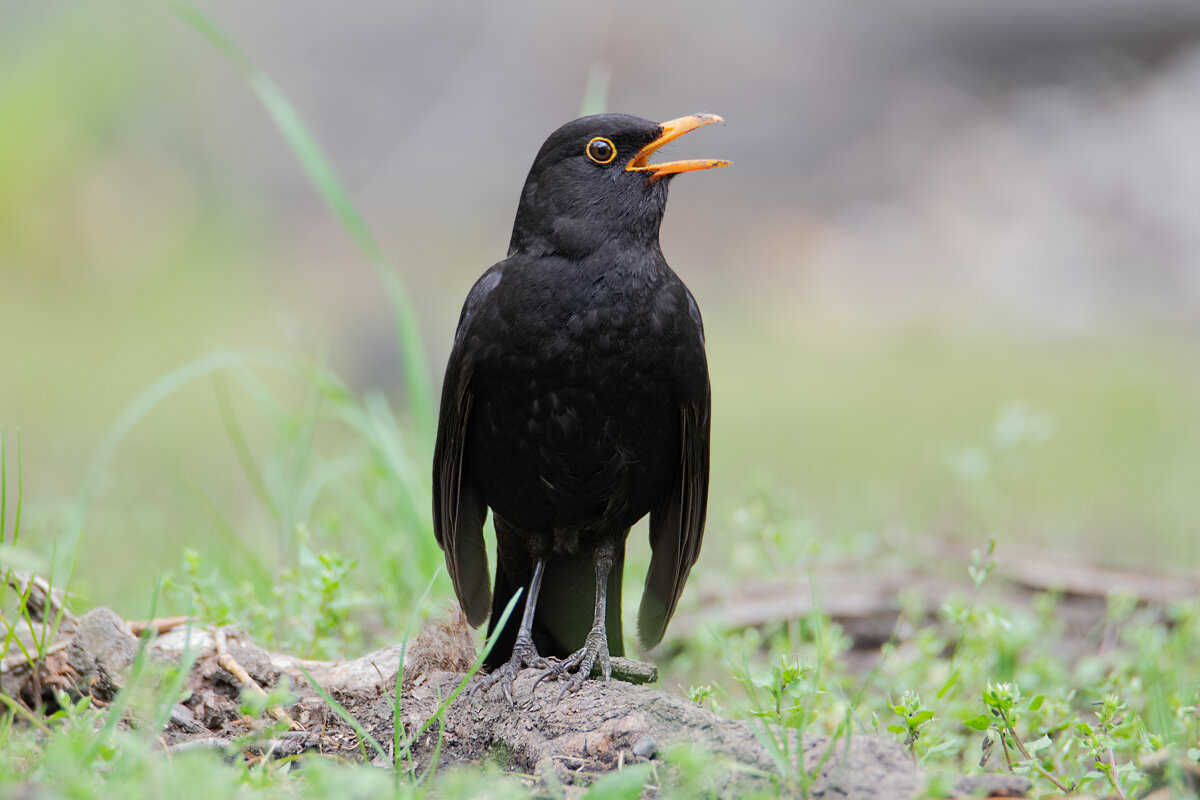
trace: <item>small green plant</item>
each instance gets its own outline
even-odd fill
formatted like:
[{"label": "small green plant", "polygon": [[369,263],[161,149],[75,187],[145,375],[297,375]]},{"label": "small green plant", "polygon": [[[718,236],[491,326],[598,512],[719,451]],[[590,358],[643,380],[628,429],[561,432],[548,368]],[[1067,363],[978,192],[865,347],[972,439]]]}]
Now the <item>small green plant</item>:
[{"label": "small green plant", "polygon": [[16,460],[17,473],[14,514],[10,540],[7,536],[8,488],[7,449],[4,429],[0,429],[0,621],[3,643],[0,647],[0,663],[12,664],[7,660],[15,647],[20,659],[24,664],[35,664],[45,659],[57,623],[52,608],[45,607],[37,620],[31,612],[30,601],[35,589],[49,598],[53,595],[54,575],[52,570],[47,580],[39,575],[46,562],[37,553],[18,543],[20,538],[24,487],[20,431],[17,435]]},{"label": "small green plant", "polygon": [[929,723],[934,717],[934,711],[922,707],[919,694],[912,692],[905,692],[897,702],[888,701],[889,708],[901,719],[901,724],[889,725],[887,729],[891,732],[904,735],[904,744],[911,754],[915,756],[915,748],[921,734],[921,728]]},{"label": "small green plant", "polygon": [[1020,772],[1036,771],[1063,791],[1070,791],[1072,787],[1066,786],[1047,769],[1040,756],[1045,755],[1050,743],[1049,736],[1043,736],[1027,746],[1018,731],[1018,724],[1023,714],[1037,712],[1041,707],[1045,698],[1040,694],[1030,698],[1024,698],[1017,684],[1004,683],[994,684],[988,683],[982,694],[982,700],[988,713],[962,720],[967,727],[985,732],[980,766],[985,767],[994,754],[996,744],[1000,745],[1006,765],[1010,770]]},{"label": "small green plant", "polygon": [[967,569],[976,590],[981,588],[995,567],[995,538],[991,537],[985,552],[981,554],[979,550],[972,550],[971,563]]},{"label": "small green plant", "polygon": [[1129,742],[1137,730],[1137,720],[1126,713],[1126,705],[1114,694],[1109,694],[1103,700],[1095,702],[1097,722],[1090,724],[1081,721],[1076,724],[1075,731],[1084,749],[1085,757],[1091,760],[1095,771],[1086,774],[1085,779],[1095,779],[1101,775],[1117,795],[1124,800],[1129,796],[1123,786],[1140,787],[1145,783],[1146,777],[1132,762],[1118,763],[1114,751],[1123,744]]},{"label": "small green plant", "polygon": [[790,790],[806,793],[811,778],[804,762],[800,736],[816,717],[814,706],[818,690],[808,679],[810,668],[801,665],[795,656],[781,655],[769,674],[752,675],[743,670],[736,671],[733,676],[745,689],[749,704],[742,710],[749,718],[758,721],[755,731],[775,762],[785,783]]},{"label": "small green plant", "polygon": [[[999,750],[1007,768],[1013,772],[1031,774],[1044,780],[1062,792],[1103,791],[1105,783],[1119,797],[1125,798],[1147,786],[1147,776],[1130,760],[1119,761],[1117,752],[1135,755],[1142,749],[1148,754],[1162,745],[1161,737],[1150,737],[1139,717],[1127,714],[1125,703],[1112,693],[1094,704],[1096,721],[1089,722],[1072,713],[1057,724],[1046,725],[1047,717],[1043,712],[1046,699],[1044,693],[1025,698],[1016,684],[988,684],[981,695],[987,712],[963,720],[964,726],[984,733],[980,766],[986,766]],[[1040,730],[1041,735],[1031,740],[1021,731]],[[1031,717],[1038,727],[1025,721]]]},{"label": "small green plant", "polygon": [[688,687],[687,695],[690,700],[698,705],[702,706],[707,702],[713,703],[714,711],[716,707],[713,689],[711,685],[706,684],[704,685]]}]

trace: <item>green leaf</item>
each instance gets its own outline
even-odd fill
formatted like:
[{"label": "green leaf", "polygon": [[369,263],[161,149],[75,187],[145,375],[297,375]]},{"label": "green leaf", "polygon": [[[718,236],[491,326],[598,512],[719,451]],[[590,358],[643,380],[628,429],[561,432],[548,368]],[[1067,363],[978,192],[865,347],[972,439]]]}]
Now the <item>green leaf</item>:
[{"label": "green leaf", "polygon": [[1052,743],[1050,738],[1048,735],[1044,735],[1038,739],[1031,742],[1027,743],[1026,747],[1029,752],[1037,752],[1051,748]]},{"label": "green leaf", "polygon": [[1045,699],[1045,694],[1038,694],[1029,701],[1028,710],[1036,712],[1041,708]]},{"label": "green leaf", "polygon": [[983,731],[991,727],[992,723],[991,718],[984,714],[980,714],[974,717],[963,719],[962,723],[966,726],[975,730]]}]

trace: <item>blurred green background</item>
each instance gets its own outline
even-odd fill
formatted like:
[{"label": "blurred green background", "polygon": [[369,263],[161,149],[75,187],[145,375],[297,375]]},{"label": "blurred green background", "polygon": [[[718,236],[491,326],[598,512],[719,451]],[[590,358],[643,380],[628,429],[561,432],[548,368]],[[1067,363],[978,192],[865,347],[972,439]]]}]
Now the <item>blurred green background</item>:
[{"label": "blurred green background", "polygon": [[[694,290],[706,318],[715,407],[710,531],[693,582],[713,582],[760,542],[735,522],[769,498],[803,542],[778,573],[804,573],[804,548],[840,538],[885,539],[896,531],[981,545],[989,538],[1079,553],[1081,558],[1160,569],[1200,566],[1200,153],[1200,9],[1187,2],[899,2],[883,6],[765,0],[724,8],[687,3],[504,4],[225,2],[204,9],[279,84],[321,143],[412,295],[438,387],[461,301],[477,275],[504,255],[519,187],[542,139],[578,112],[590,75],[609,75],[608,108],[661,120],[708,110],[728,119],[673,146],[677,156],[729,158],[733,168],[676,180],[662,238],[666,257]],[[71,513],[106,431],[138,394],[172,370],[224,347],[282,352],[329,367],[357,398],[386,397],[422,481],[429,439],[410,422],[390,306],[367,262],[322,202],[236,67],[163,4],[7,3],[0,31],[0,423],[6,433],[11,504],[19,429],[23,454],[22,542],[64,571],[74,560]],[[156,581],[192,547],[204,561],[240,548],[281,569],[296,561],[296,535],[367,559],[381,539],[358,512],[393,502],[386,481],[339,495],[335,481],[361,461],[360,430],[314,422],[313,382],[250,364],[191,382],[153,407],[97,468],[72,589],[131,618],[145,613]],[[392,559],[420,552],[419,573],[438,560],[426,527],[396,514]],[[243,465],[251,453],[270,493],[293,487],[300,520],[269,511]],[[630,571],[644,570],[646,546],[639,536]],[[450,597],[444,578],[431,594],[435,605]]]}]

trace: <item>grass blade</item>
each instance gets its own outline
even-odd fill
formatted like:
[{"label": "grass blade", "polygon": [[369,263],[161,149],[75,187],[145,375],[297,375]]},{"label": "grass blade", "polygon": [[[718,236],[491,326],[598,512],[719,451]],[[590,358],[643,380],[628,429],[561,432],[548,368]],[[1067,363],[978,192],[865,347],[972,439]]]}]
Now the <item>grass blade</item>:
[{"label": "grass blade", "polygon": [[153,723],[146,731],[149,738],[156,738],[164,732],[170,721],[175,705],[183,699],[187,693],[185,685],[199,654],[198,649],[193,646],[192,639],[193,627],[192,623],[193,607],[189,606],[187,613],[188,621],[185,628],[185,644],[178,665],[158,694],[158,701]]},{"label": "grass blade", "polygon": [[[175,392],[196,380],[219,370],[255,363],[295,374],[306,374],[296,360],[274,352],[248,349],[244,350],[218,350],[177,368],[153,383],[133,400],[109,428],[98,447],[64,527],[75,555],[63,590],[70,589],[80,556],[83,527],[97,482],[103,467],[109,462],[119,445],[138,422],[154,408]],[[52,625],[48,641],[52,641],[59,628],[66,604],[60,607]]]},{"label": "grass blade", "polygon": [[451,694],[443,701],[439,705],[435,712],[409,740],[415,742],[429,728],[434,721],[440,720],[445,711],[461,693],[481,667],[484,660],[491,651],[500,635],[524,590],[523,587],[515,592],[500,617],[491,635],[467,672]]},{"label": "grass blade", "polygon": [[389,755],[376,738],[322,687],[318,684],[307,669],[301,664],[296,664],[314,690],[338,715],[343,721],[353,729],[360,740],[370,744],[382,759],[387,760]]},{"label": "grass blade", "polygon": [[400,774],[397,764],[397,756],[401,749],[401,740],[403,740],[403,752],[411,768],[411,740],[405,735],[402,720],[402,684],[407,646],[414,625],[432,590],[435,583],[441,574],[442,569],[440,565],[430,580],[422,596],[415,606],[406,624],[402,640],[399,665],[396,675],[393,717],[392,767],[397,780]]},{"label": "grass blade", "polygon": [[[84,764],[91,764],[96,760],[104,746],[112,740],[118,725],[125,716],[130,699],[139,686],[150,660],[150,645],[154,637],[153,628],[147,628],[139,638],[139,645],[130,669],[121,688],[110,705],[101,728],[85,747],[81,759]],[[154,619],[157,614],[157,607],[162,588],[161,577],[156,583],[147,619]]]},{"label": "grass blade", "polygon": [[242,428],[236,417],[226,380],[223,374],[218,373],[213,376],[213,387],[222,424],[243,472],[260,504],[268,513],[278,526],[280,522],[280,513],[268,489],[251,451]]},{"label": "grass blade", "polygon": [[16,437],[17,445],[17,490],[15,508],[14,521],[11,544],[15,547],[17,545],[20,532],[20,527],[22,507],[23,488],[22,440],[20,431],[18,428]]},{"label": "grass blade", "polygon": [[342,184],[324,151],[279,87],[214,23],[197,7],[187,0],[169,0],[178,15],[207,40],[232,60],[257,95],[319,194],[364,255],[387,293],[396,325],[396,335],[411,409],[418,430],[431,441],[433,429],[433,392],[428,364],[412,302],[394,267],[388,260]]},{"label": "grass blade", "polygon": [[609,90],[612,74],[612,70],[607,62],[594,62],[589,69],[582,102],[580,109],[580,116],[585,116],[603,113],[606,111]]},{"label": "grass blade", "polygon": [[7,512],[7,480],[6,457],[6,447],[4,431],[0,428],[0,544],[4,544],[5,536]]}]

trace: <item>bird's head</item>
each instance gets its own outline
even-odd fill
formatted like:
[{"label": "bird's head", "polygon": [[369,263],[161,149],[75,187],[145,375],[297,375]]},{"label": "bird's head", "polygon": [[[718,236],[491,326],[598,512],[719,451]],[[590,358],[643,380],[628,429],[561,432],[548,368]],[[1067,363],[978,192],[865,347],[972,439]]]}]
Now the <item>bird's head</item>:
[{"label": "bird's head", "polygon": [[695,114],[659,124],[625,114],[602,114],[579,118],[560,127],[546,140],[534,160],[520,197],[509,253],[543,254],[556,253],[581,258],[609,242],[623,242],[635,245],[656,245],[670,179],[678,173],[727,166],[726,160],[690,160],[650,163],[651,156],[664,145],[693,129],[724,120],[713,114]]}]

